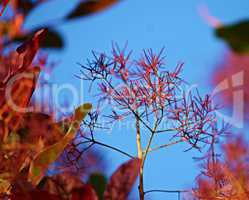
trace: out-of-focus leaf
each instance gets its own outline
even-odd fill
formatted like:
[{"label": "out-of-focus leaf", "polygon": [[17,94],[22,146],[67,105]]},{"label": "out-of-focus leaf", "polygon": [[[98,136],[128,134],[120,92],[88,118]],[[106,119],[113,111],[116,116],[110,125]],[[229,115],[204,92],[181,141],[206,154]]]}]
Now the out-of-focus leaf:
[{"label": "out-of-focus leaf", "polygon": [[7,6],[9,2],[9,0],[2,0],[0,6],[2,7],[0,11],[0,15],[1,17],[3,13]]},{"label": "out-of-focus leaf", "polygon": [[243,98],[243,108],[241,111],[245,117],[246,120],[249,116],[249,76],[246,74],[249,74],[249,54],[239,54],[231,51],[227,51],[223,56],[220,62],[215,66],[212,77],[212,85],[216,88],[222,84],[228,84],[229,87],[224,86],[225,90],[217,91],[218,92],[214,97],[217,104],[222,104],[223,108],[229,109],[233,109],[235,103],[235,99],[234,87],[231,86],[230,83],[238,83],[234,80],[241,80],[241,82],[238,82],[240,90],[243,91],[242,100]]},{"label": "out-of-focus leaf", "polygon": [[24,15],[26,15],[38,4],[30,0],[18,0],[16,1],[17,7]]},{"label": "out-of-focus leaf", "polygon": [[51,193],[52,194],[59,194],[67,199],[69,193],[70,195],[74,189],[80,188],[84,186],[84,183],[81,181],[79,176],[67,173],[68,172],[64,172],[53,176],[48,177],[44,177],[40,183],[39,183],[38,187]]},{"label": "out-of-focus leaf", "polygon": [[9,191],[11,187],[11,183],[8,181],[4,179],[0,178],[0,194],[4,194],[8,192]]},{"label": "out-of-focus leaf", "polygon": [[71,200],[98,200],[97,194],[95,192],[92,186],[88,184],[84,185],[83,187],[75,189],[72,191],[72,195]]},{"label": "out-of-focus leaf", "polygon": [[95,190],[98,196],[99,200],[102,200],[103,198],[104,193],[107,183],[106,177],[102,174],[98,173],[93,173],[95,174],[91,174],[88,180],[88,183],[92,185],[92,186]]},{"label": "out-of-focus leaf", "polygon": [[58,142],[48,147],[41,152],[36,155],[34,159],[31,163],[28,176],[29,181],[34,185],[37,185],[43,177],[44,176],[49,165],[55,161],[57,159],[64,149],[68,144],[75,136],[80,126],[80,123],[84,118],[90,111],[92,109],[92,105],[88,103],[86,103],[76,109],[74,115],[73,120],[68,131],[64,137]]},{"label": "out-of-focus leaf", "polygon": [[241,22],[225,26],[218,27],[216,30],[216,35],[220,38],[227,42],[228,44],[235,52],[240,53],[249,54],[249,20],[245,21],[241,21]]},{"label": "out-of-focus leaf", "polygon": [[31,67],[32,62],[39,48],[39,43],[42,39],[46,33],[46,29],[42,29],[34,34],[34,36],[19,46],[16,51],[15,54],[11,54],[11,59],[15,60],[15,64],[5,66],[9,68],[6,75],[1,83],[4,90],[4,95],[0,102],[0,118],[3,122],[3,125],[6,131],[3,133],[0,132],[0,135],[2,135],[4,140],[8,137],[8,129],[13,132],[19,125],[20,121],[23,111],[28,111],[25,110],[29,103],[31,97],[35,89],[38,77],[40,73],[40,67]]},{"label": "out-of-focus leaf", "polygon": [[23,57],[23,61],[21,67],[18,68],[28,68],[32,62],[40,46],[40,44],[44,39],[47,34],[47,30],[46,29],[42,29],[33,33],[32,34],[32,38],[27,40],[21,45],[16,50],[19,55]]},{"label": "out-of-focus leaf", "polygon": [[88,0],[80,2],[72,12],[68,14],[67,19],[74,19],[74,18],[86,16],[103,10],[113,5],[114,4],[119,2],[119,0]]},{"label": "out-of-focus leaf", "polygon": [[106,200],[115,199],[122,200],[126,200],[137,178],[139,171],[140,160],[138,159],[131,159],[131,160],[125,163],[118,168],[111,177],[111,178],[104,193],[104,199]]},{"label": "out-of-focus leaf", "polygon": [[10,199],[17,200],[35,200],[33,199],[38,200],[61,200],[61,197],[57,195],[51,194],[46,191],[32,190],[34,191],[29,191],[13,193],[10,197]]},{"label": "out-of-focus leaf", "polygon": [[[6,94],[8,97],[3,100],[0,105],[0,118],[4,123],[4,127],[13,131],[16,130],[21,122],[22,115],[23,111],[25,111],[29,103],[36,86],[37,80],[40,73],[40,68],[38,67],[33,67],[35,68],[28,69],[21,73],[19,73],[15,76],[15,80],[12,81],[14,82],[8,82],[9,86],[6,90]],[[8,135],[8,131],[6,131],[2,137],[4,141],[6,140]]]},{"label": "out-of-focus leaf", "polygon": [[[38,141],[41,139],[45,146],[51,145],[57,142],[65,135],[67,131],[66,130],[64,134],[62,134],[61,129],[56,123],[55,125],[55,121],[52,115],[45,114],[40,112],[27,112],[22,115],[22,121],[17,131],[16,130],[17,133],[20,137],[21,142],[25,143],[34,144],[41,142],[42,141]],[[36,148],[37,150],[37,145]],[[40,151],[35,151],[38,152]]]},{"label": "out-of-focus leaf", "polygon": [[1,70],[0,77],[0,82],[1,88],[5,88],[4,87],[11,78],[19,73],[20,73],[31,67],[32,62],[39,48],[39,44],[42,40],[46,34],[46,30],[42,29],[32,35],[32,37],[27,39],[17,48],[16,52],[11,52],[7,55],[3,57],[1,57],[0,66]]},{"label": "out-of-focus leaf", "polygon": [[[40,44],[40,47],[47,48],[51,48],[60,49],[64,47],[64,42],[60,34],[56,31],[50,28],[46,28],[46,35],[43,40]],[[17,37],[13,39],[13,41],[18,42],[22,42],[26,40],[31,36],[29,35],[33,35],[36,30],[34,31],[30,31],[32,32],[26,35]]]}]

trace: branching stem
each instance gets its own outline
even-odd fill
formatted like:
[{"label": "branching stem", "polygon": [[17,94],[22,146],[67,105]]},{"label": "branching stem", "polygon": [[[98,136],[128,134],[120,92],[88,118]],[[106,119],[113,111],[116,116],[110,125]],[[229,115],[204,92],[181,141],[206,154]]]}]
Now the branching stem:
[{"label": "branching stem", "polygon": [[[143,163],[143,151],[141,141],[141,139],[140,126],[138,117],[136,117],[136,139],[138,155],[138,157]],[[139,192],[140,200],[144,200],[144,195],[143,178],[143,164],[141,163],[139,167]]]}]

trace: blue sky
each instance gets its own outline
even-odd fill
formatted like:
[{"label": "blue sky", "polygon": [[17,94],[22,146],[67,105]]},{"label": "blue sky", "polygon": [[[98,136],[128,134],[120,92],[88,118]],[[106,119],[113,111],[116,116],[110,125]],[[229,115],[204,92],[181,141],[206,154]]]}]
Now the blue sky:
[{"label": "blue sky", "polygon": [[[50,78],[56,83],[60,84],[71,83],[80,91],[80,81],[73,76],[79,73],[79,68],[76,62],[85,63],[86,59],[91,57],[91,50],[103,51],[108,53],[111,49],[111,45],[112,41],[116,42],[122,46],[126,42],[128,42],[128,47],[134,51],[134,57],[140,55],[141,50],[145,48],[151,48],[159,51],[163,46],[165,49],[167,66],[174,67],[179,61],[183,61],[185,64],[183,76],[187,81],[193,84],[198,84],[199,89],[203,94],[212,91],[212,87],[210,83],[212,71],[215,71],[215,65],[221,58],[227,46],[215,37],[212,29],[200,16],[198,12],[198,7],[202,4],[206,4],[213,15],[217,17],[224,23],[231,23],[249,17],[249,0],[234,1],[220,0],[199,1],[197,0],[187,0],[189,1],[177,0],[172,1],[166,0],[124,0],[112,8],[86,18],[82,18],[68,23],[60,24],[55,23],[55,27],[64,35],[66,46],[64,50],[59,52],[55,51],[51,52],[50,59],[61,61]],[[153,153],[149,157],[145,171],[145,189],[184,189],[192,186],[194,179],[198,172],[198,168],[197,163],[193,161],[192,157],[198,154],[192,151],[184,153],[184,147],[180,145]],[[76,0],[55,0],[54,3],[47,4],[37,9],[29,18],[25,26],[29,28],[40,23],[46,22],[61,16],[72,8]],[[115,132],[109,133],[101,132],[95,135],[99,140],[119,148],[127,150],[132,154],[136,154],[135,139],[134,133],[123,131],[119,128],[115,128]],[[122,163],[128,159],[117,153],[101,148],[97,149],[104,150],[104,154],[108,162],[108,176]],[[175,200],[177,196],[173,194],[156,194],[148,196],[151,199],[163,199]],[[93,98],[84,89],[84,98],[80,101],[90,100]]]}]

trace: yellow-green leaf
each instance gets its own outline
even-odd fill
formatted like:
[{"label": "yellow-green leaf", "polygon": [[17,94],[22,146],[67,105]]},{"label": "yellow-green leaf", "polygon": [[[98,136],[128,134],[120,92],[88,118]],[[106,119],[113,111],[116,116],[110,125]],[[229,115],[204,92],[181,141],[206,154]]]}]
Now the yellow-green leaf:
[{"label": "yellow-green leaf", "polygon": [[90,111],[92,109],[92,105],[88,103],[84,104],[76,109],[74,113],[73,119],[65,136],[58,142],[46,148],[35,156],[35,158],[31,161],[30,170],[29,168],[28,180],[34,185],[38,185],[41,180],[45,174],[49,165],[55,161],[59,156],[68,144],[75,136],[75,135],[80,127],[80,123],[86,116]]}]

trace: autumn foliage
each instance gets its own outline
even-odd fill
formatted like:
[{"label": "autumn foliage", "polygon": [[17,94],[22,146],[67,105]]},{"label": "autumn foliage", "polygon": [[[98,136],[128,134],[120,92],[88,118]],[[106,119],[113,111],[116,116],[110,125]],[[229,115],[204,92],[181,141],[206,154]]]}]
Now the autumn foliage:
[{"label": "autumn foliage", "polygon": [[[44,113],[33,109],[36,103],[31,100],[34,92],[38,87],[38,81],[41,71],[46,68],[46,57],[37,56],[40,46],[49,42],[48,38],[51,38],[51,32],[50,28],[42,29],[30,35],[30,32],[22,30],[22,24],[29,11],[44,1],[31,2],[17,1],[5,1],[2,5],[1,16],[10,2],[12,10],[12,16],[8,20],[2,30],[1,35],[0,75],[1,79],[0,122],[0,136],[1,140],[0,151],[0,158],[1,162],[0,171],[0,193],[1,199],[54,199],[88,200],[107,199],[116,199],[118,193],[119,199],[126,199],[134,184],[138,173],[139,159],[132,159],[117,170],[111,178],[105,190],[99,193],[98,185],[92,186],[91,183],[84,183],[81,178],[88,177],[94,169],[99,169],[98,165],[102,165],[98,158],[97,152],[87,151],[76,143],[87,133],[83,133],[80,128],[83,119],[89,114],[90,120],[92,115],[90,113],[92,105],[88,103],[78,107],[71,116],[65,117],[60,121],[56,121],[53,113]],[[72,11],[67,19],[72,19],[99,11],[116,1],[102,1],[98,3],[90,2],[79,3],[79,7]],[[14,51],[9,44],[18,40],[21,38],[26,40]],[[47,171],[53,163],[57,163],[52,176],[47,176]],[[94,173],[89,180],[94,179]],[[124,188],[123,184],[128,184]],[[54,38],[59,36],[52,35]],[[78,152],[76,156],[74,152]],[[53,43],[51,45],[58,45]],[[79,136],[76,135],[80,132]]]},{"label": "autumn foliage", "polygon": [[[4,68],[7,68],[5,74],[1,74],[5,78],[1,85],[4,98],[1,103],[1,162],[0,175],[1,175],[0,190],[2,197],[14,199],[32,199],[36,198],[61,199],[92,199],[99,199],[94,189],[88,184],[81,182],[79,177],[69,173],[65,174],[59,174],[53,177],[46,177],[46,172],[50,165],[57,160],[66,148],[76,148],[73,141],[76,135],[79,130],[81,121],[85,118],[92,108],[91,104],[84,104],[76,109],[74,114],[68,118],[60,122],[56,122],[53,117],[46,114],[29,111],[25,113],[22,109],[28,108],[31,97],[36,87],[38,76],[40,71],[39,67],[33,66],[32,61],[39,47],[40,39],[46,34],[46,30],[42,30],[33,35],[35,36],[17,48],[16,52],[11,52],[6,58],[3,54],[1,58],[6,62],[2,62]],[[127,189],[123,191],[123,195],[122,199],[126,199],[136,179],[138,171],[135,167],[139,165],[139,160],[134,159],[117,170],[111,179],[104,194],[106,200],[120,193],[123,189],[122,181],[128,185]],[[10,96],[6,95],[9,88],[9,82],[14,80],[13,88],[11,88]],[[65,162],[73,156],[59,159]],[[22,79],[12,79],[16,76],[20,76]],[[63,168],[63,162],[60,162],[60,168]],[[117,182],[120,182],[120,186],[117,186]],[[8,100],[12,100],[11,105]]]},{"label": "autumn foliage", "polygon": [[[56,110],[47,111],[34,109],[41,103],[33,98],[35,92],[42,88],[41,82],[43,71],[52,72],[54,65],[47,62],[48,55],[39,54],[42,48],[48,48],[63,49],[64,41],[56,27],[57,23],[48,23],[28,30],[23,28],[26,18],[35,8],[50,0],[2,0],[0,11],[0,169],[0,198],[6,200],[30,200],[34,199],[61,200],[127,200],[138,178],[138,185],[137,190],[140,200],[144,200],[148,193],[161,191],[180,194],[186,193],[190,200],[244,200],[249,199],[249,149],[245,137],[231,135],[226,139],[218,153],[216,149],[221,136],[227,136],[228,125],[223,121],[219,121],[216,114],[218,108],[213,102],[213,96],[208,94],[203,96],[198,90],[188,89],[189,84],[183,79],[182,74],[185,64],[179,63],[173,67],[167,66],[163,49],[157,53],[150,49],[142,51],[140,58],[134,59],[132,51],[128,51],[126,45],[123,49],[113,42],[111,54],[92,52],[92,59],[88,59],[86,63],[80,64],[81,70],[77,77],[84,81],[89,83],[89,90],[94,96],[94,103],[86,102],[81,105],[75,105],[75,109],[68,115],[55,117]],[[192,190],[145,190],[144,185],[144,172],[148,157],[150,153],[182,143],[186,146],[185,151],[196,150],[203,153],[201,171]],[[246,74],[248,70],[249,59],[247,53],[249,44],[233,38],[235,33],[242,34],[244,41],[249,37],[239,29],[247,30],[249,23],[244,22],[230,26],[224,26],[220,24],[216,28],[216,35],[228,42],[234,51],[227,53],[215,73],[212,81],[216,85],[230,77],[233,82],[233,75],[241,71]],[[104,132],[116,122],[132,124],[129,130],[134,134],[137,151],[135,155],[130,154],[127,149],[120,149],[97,140],[95,134],[98,129]],[[54,21],[68,23],[73,20],[91,15],[104,10],[119,2],[118,0],[83,1],[77,0],[74,8],[64,16]],[[105,171],[102,167],[106,159],[100,158],[102,154],[91,147],[98,145],[107,148],[126,156],[127,161],[119,166],[112,174],[108,180],[105,175]],[[233,102],[234,88],[229,86],[222,95],[221,100],[223,105],[228,104],[230,108]],[[246,103],[245,114],[248,110],[249,94],[247,77],[242,88],[245,92],[244,99]],[[155,144],[154,139],[163,135],[167,137]],[[104,120],[104,126],[100,123]]]},{"label": "autumn foliage", "polygon": [[197,182],[197,188],[193,190],[194,195],[196,199],[203,200],[214,200],[218,199],[227,200],[240,200],[249,198],[249,190],[248,173],[249,169],[248,160],[249,152],[248,145],[245,141],[245,138],[236,136],[236,138],[230,139],[223,145],[222,149],[225,154],[218,158],[213,158],[209,157],[203,167],[202,174],[198,177]]},{"label": "autumn foliage", "polygon": [[[246,116],[248,111],[249,105],[248,107],[249,99],[249,81],[247,76],[249,64],[249,57],[247,54],[245,55],[230,51],[227,51],[224,55],[220,61],[217,66],[217,69],[214,74],[213,79],[213,85],[217,85],[225,81],[228,81],[228,85],[226,89],[227,90],[222,91],[221,95],[220,96],[223,101],[222,102],[222,106],[226,108],[231,108],[233,104],[234,100],[234,96],[233,95],[235,90],[243,90],[243,94],[244,105],[245,103],[244,112]],[[237,73],[242,73],[243,75],[243,81],[241,85],[237,86],[233,84],[232,79],[233,75],[239,74]]]}]

